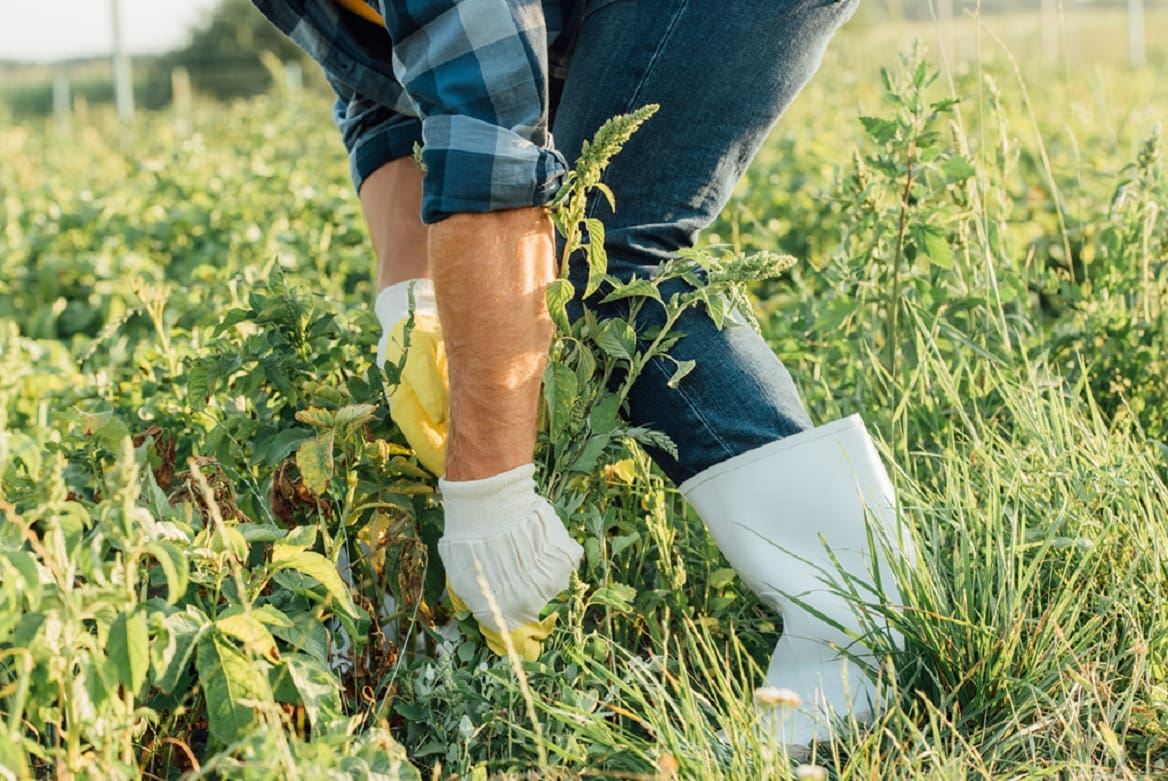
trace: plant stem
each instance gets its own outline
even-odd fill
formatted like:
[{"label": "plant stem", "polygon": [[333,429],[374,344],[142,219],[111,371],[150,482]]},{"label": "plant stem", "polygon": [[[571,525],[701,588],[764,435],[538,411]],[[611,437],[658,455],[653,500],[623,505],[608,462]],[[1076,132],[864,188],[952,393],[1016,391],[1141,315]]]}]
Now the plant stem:
[{"label": "plant stem", "polygon": [[894,256],[892,288],[889,304],[889,314],[887,338],[888,346],[888,374],[895,381],[897,367],[898,345],[898,321],[901,279],[901,265],[903,258],[905,233],[906,233],[918,137],[920,130],[920,120],[917,116],[907,154],[905,181],[902,193],[897,236],[896,251]]}]

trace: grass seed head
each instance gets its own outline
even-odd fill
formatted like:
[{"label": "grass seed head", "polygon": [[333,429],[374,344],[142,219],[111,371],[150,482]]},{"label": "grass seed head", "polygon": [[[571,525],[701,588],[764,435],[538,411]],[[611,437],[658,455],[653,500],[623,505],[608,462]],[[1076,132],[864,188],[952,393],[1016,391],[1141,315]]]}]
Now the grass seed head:
[{"label": "grass seed head", "polygon": [[772,687],[761,687],[754,690],[754,699],[758,704],[769,707],[775,707],[798,708],[802,703],[800,696],[792,690],[784,688]]},{"label": "grass seed head", "polygon": [[802,764],[797,766],[793,774],[798,781],[826,781],[827,773],[823,767],[816,765]]}]

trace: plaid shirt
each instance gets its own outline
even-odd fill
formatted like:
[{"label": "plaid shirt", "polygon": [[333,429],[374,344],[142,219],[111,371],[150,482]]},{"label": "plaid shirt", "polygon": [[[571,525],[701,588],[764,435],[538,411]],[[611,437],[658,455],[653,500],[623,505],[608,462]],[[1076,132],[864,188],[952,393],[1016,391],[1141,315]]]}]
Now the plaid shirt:
[{"label": "plaid shirt", "polygon": [[552,145],[549,129],[549,67],[563,67],[572,24],[582,4],[575,0],[375,0],[369,3],[386,19],[384,29],[340,8],[331,0],[252,0],[261,12],[319,63],[338,96],[333,114],[350,155],[352,178],[357,189],[371,173],[386,162],[411,154],[415,143],[422,142],[425,167],[422,219],[429,224],[455,213],[490,211],[546,204],[558,189],[568,166]]}]

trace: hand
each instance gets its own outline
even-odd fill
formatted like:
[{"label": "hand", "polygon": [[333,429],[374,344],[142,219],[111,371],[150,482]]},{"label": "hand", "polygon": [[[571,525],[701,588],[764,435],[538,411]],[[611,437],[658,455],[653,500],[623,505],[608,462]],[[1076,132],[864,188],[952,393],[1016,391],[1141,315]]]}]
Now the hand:
[{"label": "hand", "polygon": [[[440,481],[446,512],[446,531],[439,543],[439,552],[446,569],[449,591],[456,609],[468,609],[476,619],[491,649],[501,655],[507,653],[502,631],[506,630],[518,654],[529,661],[537,658],[555,623],[556,615],[540,620],[542,608],[569,584],[570,577],[584,551],[569,535],[551,505],[534,491],[534,467],[529,464],[490,478],[470,481]],[[494,598],[495,611],[485,593],[484,582]]]},{"label": "hand", "polygon": [[[558,618],[558,614],[553,613],[541,621],[534,623],[527,623],[511,629],[508,633],[511,644],[518,656],[528,661],[536,661],[542,652],[543,642],[550,634]],[[478,622],[479,629],[487,643],[489,649],[500,656],[507,656],[507,644],[502,633],[491,626]],[[470,608],[460,599],[448,582],[448,593],[455,610],[470,612]]]},{"label": "hand", "polygon": [[409,341],[405,364],[397,385],[391,387],[389,394],[391,418],[399,427],[421,462],[430,471],[439,477],[444,473],[447,437],[448,377],[445,347],[435,305],[432,287],[428,280],[409,280],[386,288],[378,295],[376,310],[384,331],[378,350],[378,366],[388,363],[400,365],[406,342],[405,328],[409,320],[409,292],[412,285],[414,300],[414,323],[408,335]]}]

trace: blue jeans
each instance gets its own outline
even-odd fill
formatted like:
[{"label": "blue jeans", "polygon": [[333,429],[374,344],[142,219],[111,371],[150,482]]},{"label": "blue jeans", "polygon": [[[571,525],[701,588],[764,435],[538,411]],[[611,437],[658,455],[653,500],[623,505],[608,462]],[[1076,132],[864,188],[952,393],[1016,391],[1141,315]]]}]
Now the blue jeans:
[{"label": "blue jeans", "polygon": [[[560,151],[574,161],[582,144],[606,119],[652,102],[662,106],[614,159],[603,179],[617,196],[615,213],[601,196],[589,205],[590,214],[605,222],[609,272],[622,279],[649,275],[659,263],[694,243],[699,232],[714,220],[775,122],[818,67],[829,38],[854,11],[856,0],[599,0],[586,4],[585,15],[577,29],[571,61],[553,117],[553,136]],[[707,468],[742,453],[806,429],[812,425],[788,371],[764,341],[749,327],[728,325],[720,331],[701,307],[685,313],[675,328],[685,335],[670,352],[678,361],[696,360],[696,368],[674,388],[667,386],[675,365],[658,358],[638,379],[629,398],[628,422],[663,432],[677,445],[678,455],[651,453],[668,476],[678,484]],[[651,303],[642,310],[640,329],[662,323],[662,309]],[[625,315],[624,303],[589,303],[603,317]],[[581,264],[573,268],[573,280],[580,291],[587,273]],[[579,300],[569,314],[580,316]]]}]

